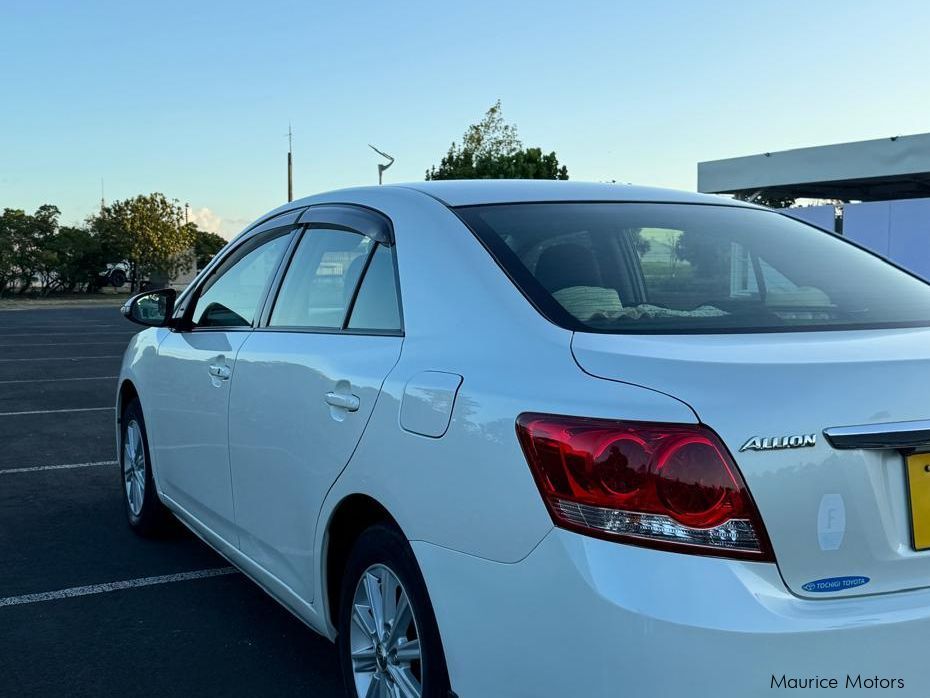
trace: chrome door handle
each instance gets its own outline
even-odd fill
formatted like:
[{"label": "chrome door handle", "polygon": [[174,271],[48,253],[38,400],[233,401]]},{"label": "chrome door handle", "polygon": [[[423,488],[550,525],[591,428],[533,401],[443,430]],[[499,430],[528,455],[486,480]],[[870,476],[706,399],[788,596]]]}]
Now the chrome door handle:
[{"label": "chrome door handle", "polygon": [[354,412],[358,410],[360,406],[360,399],[355,395],[338,393],[334,392],[330,392],[325,395],[325,402],[330,406],[343,409],[349,412]]},{"label": "chrome door handle", "polygon": [[231,376],[231,368],[227,365],[221,365],[213,364],[209,366],[209,372],[211,376],[223,380],[228,380]]}]

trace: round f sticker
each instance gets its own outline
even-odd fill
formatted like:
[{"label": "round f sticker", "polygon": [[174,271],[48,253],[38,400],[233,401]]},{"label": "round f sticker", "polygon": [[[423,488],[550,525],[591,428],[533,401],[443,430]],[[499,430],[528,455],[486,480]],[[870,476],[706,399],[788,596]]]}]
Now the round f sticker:
[{"label": "round f sticker", "polygon": [[840,494],[825,494],[821,501],[818,513],[817,526],[819,547],[824,551],[838,550],[842,544],[845,535],[846,521],[844,500]]}]

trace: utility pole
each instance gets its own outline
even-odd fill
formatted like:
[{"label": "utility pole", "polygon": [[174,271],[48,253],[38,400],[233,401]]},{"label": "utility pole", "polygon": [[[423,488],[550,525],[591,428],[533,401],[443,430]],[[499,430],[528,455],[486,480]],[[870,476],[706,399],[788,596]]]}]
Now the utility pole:
[{"label": "utility pole", "polygon": [[104,184],[104,180],[102,177],[101,179],[101,193],[100,208],[102,213],[105,208]]},{"label": "utility pole", "polygon": [[378,182],[380,186],[382,183],[383,172],[391,166],[394,162],[394,158],[391,156],[369,144],[370,148],[383,157],[389,160],[388,164],[378,163]]},{"label": "utility pole", "polygon": [[289,122],[288,139],[289,144],[287,158],[287,201],[289,202],[293,201],[292,160],[292,134],[291,125]]}]

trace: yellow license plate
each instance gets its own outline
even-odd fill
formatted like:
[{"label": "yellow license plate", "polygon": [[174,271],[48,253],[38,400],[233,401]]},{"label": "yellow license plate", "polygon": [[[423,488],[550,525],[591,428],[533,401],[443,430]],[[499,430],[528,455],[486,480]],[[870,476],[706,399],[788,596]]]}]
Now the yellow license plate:
[{"label": "yellow license plate", "polygon": [[907,457],[907,463],[912,531],[912,540],[915,550],[922,550],[930,548],[930,453],[921,453]]}]

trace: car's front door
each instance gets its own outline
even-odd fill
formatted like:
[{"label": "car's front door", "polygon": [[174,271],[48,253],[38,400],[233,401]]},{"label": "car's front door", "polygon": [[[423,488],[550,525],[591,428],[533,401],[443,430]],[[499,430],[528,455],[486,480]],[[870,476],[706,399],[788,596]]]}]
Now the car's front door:
[{"label": "car's front door", "polygon": [[349,207],[319,207],[306,210],[312,223],[303,231],[273,304],[269,303],[262,324],[248,337],[239,354],[229,409],[230,459],[241,550],[304,600],[313,601],[314,543],[318,514],[327,491],[348,462],[366,426],[385,377],[398,360],[403,340],[393,243],[389,222],[376,214]]},{"label": "car's front door", "polygon": [[260,232],[229,253],[200,284],[184,309],[178,330],[170,333],[158,348],[159,382],[146,408],[153,433],[152,446],[157,482],[160,492],[169,497],[217,535],[236,545],[228,449],[228,402],[238,351],[251,331],[273,278],[285,254],[293,229],[292,224]]}]

